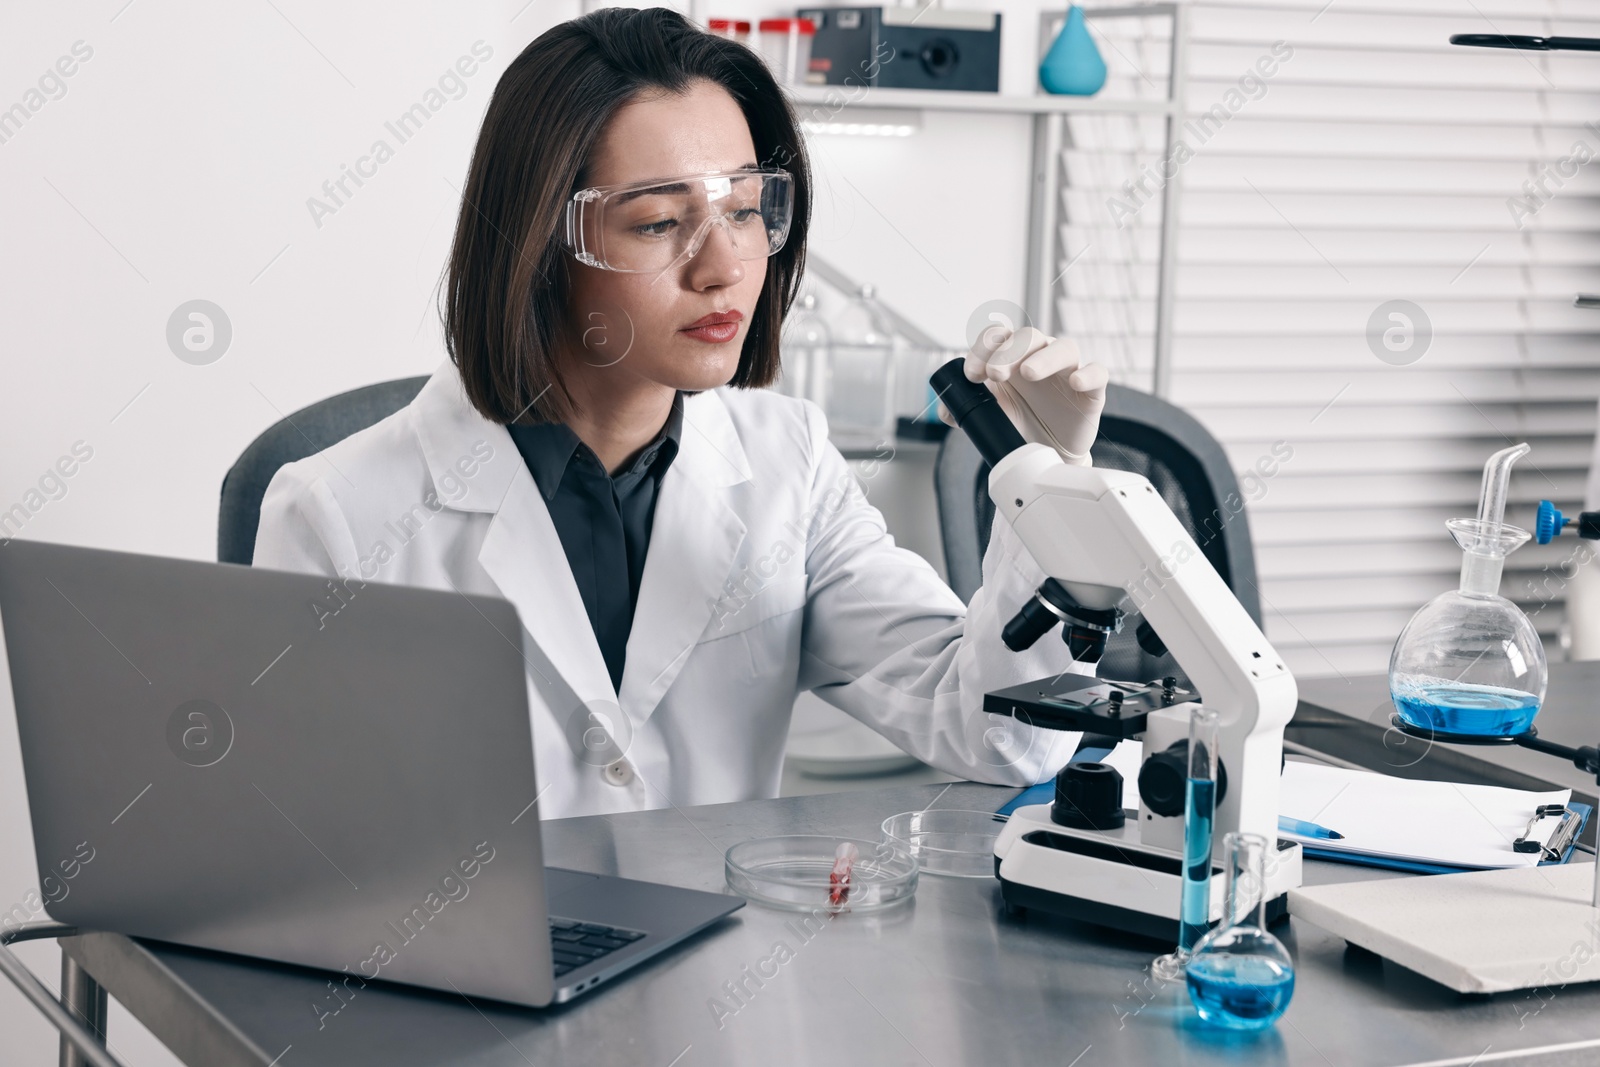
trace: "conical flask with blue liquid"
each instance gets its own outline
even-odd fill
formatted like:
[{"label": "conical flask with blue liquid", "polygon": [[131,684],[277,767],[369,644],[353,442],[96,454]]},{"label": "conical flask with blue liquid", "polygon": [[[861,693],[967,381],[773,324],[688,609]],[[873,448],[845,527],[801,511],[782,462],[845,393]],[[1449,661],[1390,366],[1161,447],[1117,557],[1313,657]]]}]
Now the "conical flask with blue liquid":
[{"label": "conical flask with blue liquid", "polygon": [[1416,612],[1398,638],[1392,654],[1389,675],[1391,696],[1402,726],[1444,740],[1476,740],[1513,737],[1529,730],[1546,694],[1547,664],[1542,642],[1525,612],[1498,593],[1505,558],[1531,538],[1528,531],[1503,523],[1511,466],[1531,448],[1524,442],[1493,454],[1485,465],[1477,519],[1450,518],[1445,524],[1463,552],[1459,587],[1435,597]]}]

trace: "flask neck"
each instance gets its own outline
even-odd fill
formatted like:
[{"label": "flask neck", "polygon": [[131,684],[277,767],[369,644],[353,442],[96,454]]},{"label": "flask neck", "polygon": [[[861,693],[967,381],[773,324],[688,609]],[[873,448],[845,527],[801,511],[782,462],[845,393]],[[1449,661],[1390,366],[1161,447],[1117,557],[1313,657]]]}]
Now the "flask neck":
[{"label": "flask neck", "polygon": [[1504,562],[1504,556],[1493,556],[1468,551],[1463,553],[1460,575],[1460,592],[1469,594],[1498,595]]},{"label": "flask neck", "polygon": [[1266,929],[1265,859],[1268,846],[1266,839],[1258,835],[1230,833],[1226,839],[1226,910],[1224,914],[1224,928],[1252,926],[1262,930]]}]

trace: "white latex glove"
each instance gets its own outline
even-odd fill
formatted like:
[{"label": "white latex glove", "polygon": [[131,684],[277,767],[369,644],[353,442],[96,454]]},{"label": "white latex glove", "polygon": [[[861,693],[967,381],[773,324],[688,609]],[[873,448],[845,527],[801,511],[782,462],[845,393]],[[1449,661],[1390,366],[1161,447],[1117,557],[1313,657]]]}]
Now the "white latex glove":
[{"label": "white latex glove", "polygon": [[[1030,326],[1014,332],[996,326],[983,332],[964,361],[964,372],[969,380],[986,384],[1026,441],[1053,446],[1069,464],[1091,466],[1090,449],[1098,431],[1109,374],[1104,365],[1082,362],[1076,342],[1069,338],[1052,338]],[[940,405],[940,418],[950,424],[948,412]]]}]

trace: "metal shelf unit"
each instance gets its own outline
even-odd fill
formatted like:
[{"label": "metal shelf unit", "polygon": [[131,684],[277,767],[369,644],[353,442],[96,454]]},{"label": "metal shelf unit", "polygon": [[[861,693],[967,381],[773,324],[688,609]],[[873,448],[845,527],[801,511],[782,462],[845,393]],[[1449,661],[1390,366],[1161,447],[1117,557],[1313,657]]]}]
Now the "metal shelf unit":
[{"label": "metal shelf unit", "polygon": [[[1062,151],[1068,145],[1067,118],[1073,115],[1161,116],[1164,126],[1163,159],[1171,159],[1185,112],[1187,9],[1183,3],[1162,3],[1084,9],[1090,22],[1121,18],[1166,17],[1171,24],[1169,73],[1164,97],[1144,99],[1002,94],[847,86],[824,87],[802,86],[788,90],[803,120],[823,122],[850,108],[1031,115],[1030,138],[1031,170],[1024,309],[1033,323],[1047,333],[1059,332],[1056,310],[1058,288],[1071,261],[1061,248],[1062,200]],[[1161,397],[1169,393],[1180,173],[1174,173],[1162,187],[1152,361],[1152,392]],[[1040,14],[1040,59],[1058,32],[1067,12],[1061,11]]]}]

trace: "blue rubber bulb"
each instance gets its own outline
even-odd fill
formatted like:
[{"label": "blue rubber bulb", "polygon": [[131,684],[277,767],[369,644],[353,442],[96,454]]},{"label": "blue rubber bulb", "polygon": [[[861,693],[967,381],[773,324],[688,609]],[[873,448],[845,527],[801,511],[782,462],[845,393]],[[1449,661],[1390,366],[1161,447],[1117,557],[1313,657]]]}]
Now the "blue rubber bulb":
[{"label": "blue rubber bulb", "polygon": [[1559,534],[1569,520],[1548,500],[1540,501],[1537,511],[1535,529],[1536,540],[1540,544],[1548,544]]},{"label": "blue rubber bulb", "polygon": [[1082,9],[1074,4],[1069,9],[1063,29],[1045,56],[1039,68],[1039,78],[1044,89],[1051,94],[1091,96],[1102,88],[1106,81],[1107,67],[1088,31]]}]

